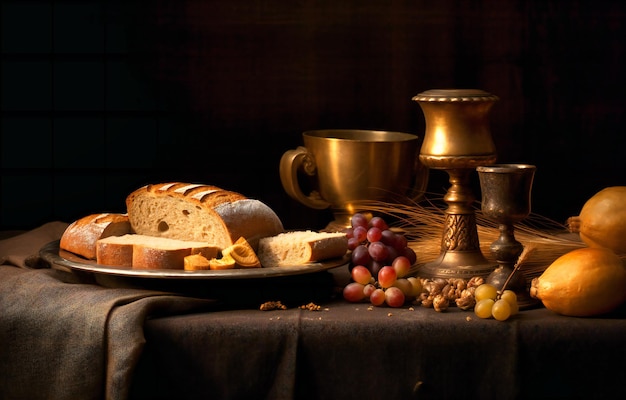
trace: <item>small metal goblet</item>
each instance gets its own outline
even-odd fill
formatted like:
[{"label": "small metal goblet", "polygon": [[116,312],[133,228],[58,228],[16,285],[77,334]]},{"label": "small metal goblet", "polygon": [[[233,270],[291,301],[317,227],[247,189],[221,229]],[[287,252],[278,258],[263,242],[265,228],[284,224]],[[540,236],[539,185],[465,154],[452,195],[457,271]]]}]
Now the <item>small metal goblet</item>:
[{"label": "small metal goblet", "polygon": [[[536,167],[528,164],[492,164],[494,165],[477,167],[482,195],[481,209],[484,215],[499,224],[499,237],[490,245],[490,249],[500,267],[488,276],[487,281],[495,286],[500,290],[510,275],[514,273],[514,267],[524,247],[514,236],[514,224],[527,218],[531,210],[531,191]],[[516,291],[520,308],[525,308],[537,302],[529,297],[524,276],[520,273],[515,273],[509,281],[506,288]]]}]

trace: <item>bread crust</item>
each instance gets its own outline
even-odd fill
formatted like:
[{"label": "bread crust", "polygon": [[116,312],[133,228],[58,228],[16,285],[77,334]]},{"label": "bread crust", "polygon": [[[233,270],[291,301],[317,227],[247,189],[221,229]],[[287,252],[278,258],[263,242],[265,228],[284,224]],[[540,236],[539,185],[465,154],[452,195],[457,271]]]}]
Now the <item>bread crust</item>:
[{"label": "bread crust", "polygon": [[260,239],[264,237],[273,236],[283,232],[283,227],[282,223],[275,213],[266,205],[260,201],[255,199],[240,199],[233,202],[227,202],[219,204],[214,209],[226,226],[230,239],[232,245],[241,237],[245,238],[252,248],[256,251]]},{"label": "bread crust", "polygon": [[133,251],[132,267],[135,269],[184,269],[184,258],[192,253],[190,248],[172,249],[166,250],[143,246],[134,246]]},{"label": "bread crust", "polygon": [[132,192],[126,199],[127,210],[133,231],[140,234],[184,240],[205,241],[222,248],[230,246],[242,235],[256,249],[259,238],[278,234],[283,231],[282,223],[276,214],[265,204],[257,200],[250,199],[239,193],[225,190],[211,185],[171,182],[147,185]]},{"label": "bread crust", "polygon": [[218,248],[207,243],[188,241],[134,234],[128,234],[117,237],[110,237],[97,241],[97,263],[102,265],[131,267],[137,269],[184,269],[184,257],[194,254],[200,254],[208,259],[215,258],[219,252]]},{"label": "bread crust", "polygon": [[59,245],[61,249],[77,254],[88,259],[96,259],[96,244],[99,239],[111,236],[117,236],[126,234],[131,232],[131,226],[127,214],[117,213],[101,213],[97,214],[91,214],[81,218],[73,222],[69,225],[61,236]]},{"label": "bread crust", "polygon": [[108,242],[103,240],[99,240],[96,249],[96,262],[101,265],[128,267],[132,267],[133,257],[133,247],[132,243],[122,243]]}]

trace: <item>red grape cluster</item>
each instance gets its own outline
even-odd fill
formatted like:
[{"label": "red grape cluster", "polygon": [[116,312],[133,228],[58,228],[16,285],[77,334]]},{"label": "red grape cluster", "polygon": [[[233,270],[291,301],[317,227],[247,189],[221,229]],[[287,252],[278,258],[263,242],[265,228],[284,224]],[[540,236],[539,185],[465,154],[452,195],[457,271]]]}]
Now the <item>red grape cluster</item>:
[{"label": "red grape cluster", "polygon": [[416,261],[416,254],[408,245],[406,237],[402,234],[390,230],[388,225],[382,217],[375,216],[368,220],[366,216],[360,213],[355,213],[351,219],[351,228],[348,228],[346,232],[348,237],[348,248],[352,251],[350,267],[358,265],[364,266],[368,269],[376,280],[382,267],[391,265],[396,258],[400,256],[406,257],[412,266]]},{"label": "red grape cluster", "polygon": [[379,306],[386,304],[391,307],[401,307],[408,298],[415,298],[422,290],[421,281],[415,277],[407,277],[412,266],[416,261],[416,254],[408,245],[407,240],[404,235],[392,231],[382,217],[372,217],[369,221],[363,214],[357,213],[352,216],[351,227],[347,231],[349,249],[352,250],[350,268],[352,281],[345,286],[343,292],[343,298],[351,302],[358,302],[369,300],[372,305]]}]

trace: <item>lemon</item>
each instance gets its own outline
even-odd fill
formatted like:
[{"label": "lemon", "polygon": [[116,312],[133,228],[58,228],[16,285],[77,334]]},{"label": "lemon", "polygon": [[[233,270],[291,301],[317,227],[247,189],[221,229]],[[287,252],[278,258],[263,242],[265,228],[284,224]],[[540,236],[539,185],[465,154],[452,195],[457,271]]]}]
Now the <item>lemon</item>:
[{"label": "lemon", "polygon": [[626,302],[626,269],[621,258],[609,249],[589,247],[574,250],[559,257],[538,277],[532,280],[530,292],[531,296],[541,300],[545,307],[559,314],[582,317],[606,314]]}]

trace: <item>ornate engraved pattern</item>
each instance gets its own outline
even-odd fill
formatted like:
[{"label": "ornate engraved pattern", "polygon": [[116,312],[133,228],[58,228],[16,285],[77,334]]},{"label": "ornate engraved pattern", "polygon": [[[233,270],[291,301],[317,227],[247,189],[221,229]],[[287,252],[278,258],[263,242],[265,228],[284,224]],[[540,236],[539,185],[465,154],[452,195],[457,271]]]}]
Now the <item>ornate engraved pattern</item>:
[{"label": "ornate engraved pattern", "polygon": [[472,251],[480,248],[479,240],[477,232],[474,228],[476,226],[475,215],[473,214],[446,214],[445,229],[442,238],[441,247],[443,251]]}]

